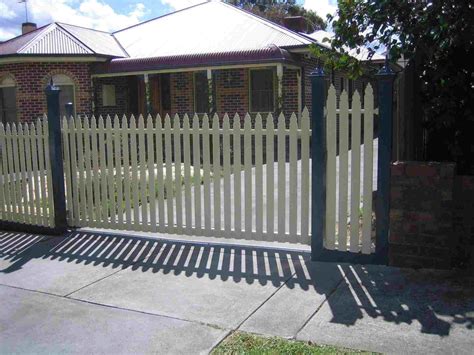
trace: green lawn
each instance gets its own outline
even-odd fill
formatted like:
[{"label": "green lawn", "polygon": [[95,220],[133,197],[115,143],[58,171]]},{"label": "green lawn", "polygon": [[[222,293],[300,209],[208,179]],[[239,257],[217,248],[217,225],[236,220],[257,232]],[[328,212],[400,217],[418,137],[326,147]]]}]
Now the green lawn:
[{"label": "green lawn", "polygon": [[241,332],[235,332],[229,336],[212,351],[211,355],[230,354],[375,354],[367,352],[338,347],[312,344],[307,342],[297,341],[274,337],[264,337]]}]

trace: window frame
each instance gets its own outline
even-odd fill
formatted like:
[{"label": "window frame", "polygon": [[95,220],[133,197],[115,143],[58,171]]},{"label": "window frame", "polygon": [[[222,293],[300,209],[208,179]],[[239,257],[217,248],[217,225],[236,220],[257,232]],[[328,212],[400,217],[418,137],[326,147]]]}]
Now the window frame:
[{"label": "window frame", "polygon": [[[112,84],[102,84],[102,106],[105,107],[113,107],[117,106],[116,93],[116,85]],[[113,88],[113,101],[109,96],[109,100],[105,100],[106,96],[106,89],[107,87],[110,91],[110,88]]]},{"label": "window frame", "polygon": [[[56,86],[60,88],[66,86],[72,86],[73,108],[73,117],[76,117],[77,113],[76,104],[76,83],[70,75],[62,73],[57,73],[53,74],[50,74],[46,86],[49,83],[52,78],[54,86]],[[60,78],[64,80],[55,80],[56,77],[56,79]],[[60,114],[61,112],[61,105],[59,105],[60,107]],[[64,117],[65,115],[65,111],[63,116]],[[63,79],[67,79],[66,81]]]},{"label": "window frame", "polygon": [[[277,91],[278,80],[275,67],[264,67],[262,68],[250,68],[249,71],[248,87],[249,103],[249,113],[252,114],[262,113],[263,114],[272,113],[276,112],[277,100]],[[273,83],[272,87],[273,95],[273,111],[253,111],[252,88],[252,73],[257,71],[272,71],[272,77]]]},{"label": "window frame", "polygon": [[[0,85],[0,89],[9,88],[13,88],[14,90],[14,99],[15,97],[14,107],[15,119],[13,123],[19,123],[18,116],[17,93],[17,84],[15,80],[12,76],[8,74],[2,77],[1,76]],[[0,116],[1,118],[2,124],[3,122],[3,117]],[[4,124],[8,123],[10,122],[6,122]],[[3,114],[4,110],[2,110]]]},{"label": "window frame", "polygon": [[[207,71],[205,70],[199,70],[201,71],[197,71],[193,72],[193,103],[194,113],[198,114],[199,115],[208,114],[209,116],[211,110],[211,106],[209,102],[209,80],[207,76]],[[196,81],[196,75],[204,73],[205,75],[208,93],[207,94],[207,111],[205,112],[198,112],[197,107],[197,103],[196,96],[197,98]]]}]

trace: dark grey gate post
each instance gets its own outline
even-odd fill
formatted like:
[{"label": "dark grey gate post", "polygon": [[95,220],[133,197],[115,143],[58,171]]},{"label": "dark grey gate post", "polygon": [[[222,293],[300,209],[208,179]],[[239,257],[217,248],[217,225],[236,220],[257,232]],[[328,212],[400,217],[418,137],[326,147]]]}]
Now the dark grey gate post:
[{"label": "dark grey gate post", "polygon": [[312,128],[311,143],[312,175],[311,182],[312,190],[311,199],[312,203],[311,224],[312,230],[311,253],[311,258],[314,262],[322,254],[324,246],[324,238],[326,206],[326,162],[327,156],[325,127],[326,129],[326,119],[324,115],[325,87],[325,76],[323,68],[319,67],[310,73],[312,93],[312,109],[311,120]]},{"label": "dark grey gate post", "polygon": [[378,145],[378,165],[376,211],[376,258],[379,263],[386,263],[388,256],[389,223],[390,203],[390,169],[392,153],[392,134],[393,112],[393,94],[394,80],[396,75],[391,69],[387,59],[384,66],[377,74],[378,90],[379,124]]},{"label": "dark grey gate post", "polygon": [[61,140],[61,124],[59,98],[60,88],[55,86],[52,80],[45,90],[47,101],[47,111],[49,142],[49,154],[52,182],[52,189],[54,208],[54,226],[55,232],[60,233],[66,231],[67,227],[66,212],[63,163]]}]

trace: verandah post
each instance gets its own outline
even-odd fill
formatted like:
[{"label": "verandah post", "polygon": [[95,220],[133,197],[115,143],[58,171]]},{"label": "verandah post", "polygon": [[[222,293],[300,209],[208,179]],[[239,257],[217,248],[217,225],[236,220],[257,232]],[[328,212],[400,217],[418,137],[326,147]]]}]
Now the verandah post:
[{"label": "verandah post", "polygon": [[388,256],[389,223],[390,203],[390,168],[392,153],[392,134],[393,112],[393,87],[396,74],[391,69],[387,59],[384,66],[376,75],[378,83],[379,132],[378,137],[378,164],[376,210],[376,260],[381,263],[386,263]]},{"label": "verandah post", "polygon": [[65,196],[64,175],[62,150],[61,143],[61,124],[59,98],[60,88],[55,86],[51,78],[50,84],[46,87],[45,92],[47,100],[47,110],[49,145],[49,156],[50,162],[52,182],[51,181],[54,207],[54,228],[56,232],[61,233],[67,229],[66,210]]},{"label": "verandah post", "polygon": [[326,134],[325,129],[326,125],[324,113],[325,89],[325,76],[323,68],[319,67],[310,73],[312,93],[312,103],[311,118],[312,126],[311,145],[312,173],[311,184],[312,188],[311,199],[312,203],[311,222],[312,231],[311,252],[311,258],[314,262],[322,252],[324,245],[323,243],[324,239],[326,200],[326,161],[327,157],[326,140]]}]

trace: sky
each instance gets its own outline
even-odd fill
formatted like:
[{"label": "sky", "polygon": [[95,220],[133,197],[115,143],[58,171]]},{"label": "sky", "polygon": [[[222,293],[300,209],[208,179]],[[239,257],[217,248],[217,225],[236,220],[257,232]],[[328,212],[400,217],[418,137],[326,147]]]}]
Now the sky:
[{"label": "sky", "polygon": [[[204,0],[28,0],[28,20],[41,26],[54,21],[67,23],[111,32],[156,17],[202,2]],[[25,22],[25,5],[17,0],[0,0],[0,41],[7,40],[21,34],[21,23]],[[325,19],[327,13],[335,13],[337,0],[296,0],[306,8],[314,10]]]}]

